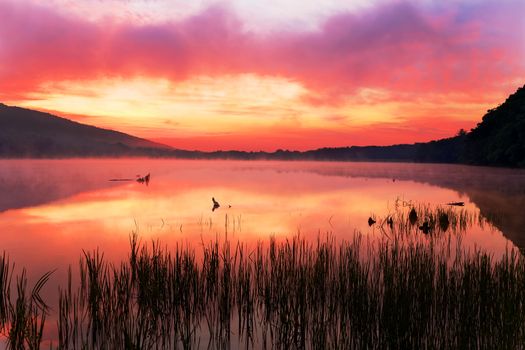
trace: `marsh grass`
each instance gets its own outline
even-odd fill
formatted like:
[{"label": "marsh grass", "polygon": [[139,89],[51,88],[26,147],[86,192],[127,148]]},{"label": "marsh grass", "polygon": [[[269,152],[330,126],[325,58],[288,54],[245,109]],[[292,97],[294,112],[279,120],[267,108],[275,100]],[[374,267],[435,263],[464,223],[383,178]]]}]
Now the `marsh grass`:
[{"label": "marsh grass", "polygon": [[9,321],[9,299],[11,278],[10,271],[11,268],[8,257],[6,255],[4,251],[0,259],[0,331],[4,332]]},{"label": "marsh grass", "polygon": [[11,287],[14,265],[11,265],[7,256],[4,252],[0,258],[0,333],[7,339],[7,347],[10,349],[39,349],[42,342],[46,318],[49,308],[40,295],[40,291],[48,281],[54,271],[46,273],[38,279],[31,290],[28,289],[28,281],[25,269],[16,278],[15,290],[13,291]]},{"label": "marsh grass", "polygon": [[[58,349],[102,349],[233,348],[424,349],[486,348],[521,349],[525,343],[525,259],[515,250],[509,249],[499,260],[480,250],[467,251],[461,245],[461,230],[478,221],[478,217],[460,209],[416,207],[419,221],[413,224],[408,221],[408,207],[396,214],[392,228],[382,225],[386,233],[378,241],[356,234],[351,241],[338,241],[331,234],[313,241],[297,236],[279,241],[274,238],[251,247],[242,242],[232,243],[226,238],[202,243],[202,253],[197,256],[195,248],[181,245],[168,249],[156,241],[146,244],[141,243],[136,234],[131,235],[129,258],[119,264],[108,263],[100,251],[84,252],[79,261],[77,274],[70,267],[67,285],[59,289],[58,328]],[[24,340],[9,341],[10,348],[37,348],[45,318],[45,307],[35,298],[27,296],[24,273],[17,281],[17,301],[12,303],[10,297],[10,266],[5,254],[0,263],[1,305],[8,305],[2,330],[18,329],[18,319],[12,314],[23,315]],[[431,234],[423,235],[417,228],[417,224],[434,217]],[[445,212],[448,217],[448,227],[444,231],[438,221]],[[24,310],[15,312],[9,305],[20,305]]]}]

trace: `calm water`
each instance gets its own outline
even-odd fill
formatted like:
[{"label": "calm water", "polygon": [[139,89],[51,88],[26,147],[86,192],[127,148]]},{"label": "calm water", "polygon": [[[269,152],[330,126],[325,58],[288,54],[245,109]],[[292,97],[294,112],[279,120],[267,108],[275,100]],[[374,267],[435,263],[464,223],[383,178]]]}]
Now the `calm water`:
[{"label": "calm water", "polygon": [[[299,233],[304,236],[315,238],[320,234],[332,233],[338,238],[351,239],[356,230],[366,235],[381,235],[378,225],[368,226],[368,217],[382,218],[394,212],[397,206],[412,204],[444,205],[449,202],[465,201],[465,210],[486,219],[487,225],[473,225],[467,229],[463,242],[496,252],[504,251],[506,246],[525,246],[525,171],[445,165],[382,163],[259,162],[217,161],[133,160],[30,160],[0,161],[0,218],[1,246],[17,264],[32,269],[61,268],[77,261],[81,251],[102,248],[109,258],[118,259],[127,255],[129,233],[136,231],[143,240],[159,239],[168,244],[182,242],[192,245],[228,232],[231,239],[252,242],[270,237],[289,237]],[[133,181],[123,182],[107,181],[116,178],[134,178],[149,172],[153,175],[148,186]],[[212,196],[218,200],[222,207],[212,212]]]},{"label": "calm water", "polygon": [[[489,251],[498,256],[511,247],[525,248],[525,171],[446,165],[383,163],[258,162],[222,161],[126,160],[19,160],[0,161],[0,250],[5,250],[18,268],[28,268],[30,278],[35,278],[47,271],[57,269],[45,291],[47,298],[55,298],[57,285],[64,282],[68,266],[76,264],[83,250],[101,249],[109,260],[117,261],[127,256],[129,234],[135,230],[143,241],[158,239],[168,246],[183,244],[195,247],[226,234],[233,241],[239,240],[250,244],[273,236],[280,240],[298,234],[311,239],[330,233],[338,239],[351,239],[357,230],[367,237],[384,237],[379,224],[367,225],[370,215],[380,221],[398,210],[405,210],[411,205],[445,206],[450,202],[465,202],[465,206],[453,209],[467,211],[473,218],[465,232],[460,233],[466,250],[478,247]],[[133,178],[151,172],[151,182],[147,185],[134,181],[112,182],[114,178]],[[222,205],[219,209],[212,211],[212,196]]]}]

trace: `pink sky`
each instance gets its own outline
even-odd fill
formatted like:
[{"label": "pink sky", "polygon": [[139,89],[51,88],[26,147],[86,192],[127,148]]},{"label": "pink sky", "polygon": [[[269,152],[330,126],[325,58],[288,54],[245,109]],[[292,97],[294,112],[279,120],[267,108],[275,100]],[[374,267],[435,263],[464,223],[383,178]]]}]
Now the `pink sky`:
[{"label": "pink sky", "polygon": [[123,0],[89,1],[51,0],[44,6],[30,0],[0,0],[0,102],[49,111],[86,123],[119,130],[181,148],[206,150],[225,149],[258,150],[293,149],[374,144],[380,145],[431,140],[455,134],[459,128],[471,129],[480,120],[486,110],[502,102],[506,96],[525,83],[525,3],[519,0],[411,1],[355,1],[348,5],[337,1],[314,2],[289,0],[260,2],[245,0],[196,2],[191,6],[181,0]]}]

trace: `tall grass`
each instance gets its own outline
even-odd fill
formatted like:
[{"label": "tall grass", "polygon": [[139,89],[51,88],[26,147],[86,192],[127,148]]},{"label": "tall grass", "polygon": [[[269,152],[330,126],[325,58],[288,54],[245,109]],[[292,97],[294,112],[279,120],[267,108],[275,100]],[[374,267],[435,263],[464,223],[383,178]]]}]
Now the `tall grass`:
[{"label": "tall grass", "polygon": [[9,321],[9,295],[11,279],[10,270],[11,267],[8,258],[4,252],[0,258],[0,331],[4,332]]},{"label": "tall grass", "polygon": [[45,322],[49,307],[40,296],[40,292],[43,287],[48,281],[53,272],[47,272],[37,281],[31,290],[28,289],[28,281],[25,269],[16,278],[15,292],[11,290],[12,272],[14,265],[10,264],[7,256],[4,252],[0,258],[0,332],[7,340],[7,347],[10,349],[39,349],[41,344],[43,335]]},{"label": "tall grass", "polygon": [[[409,223],[406,211],[396,216],[393,227],[383,226],[386,233],[379,241],[371,241],[357,233],[351,241],[337,241],[333,235],[309,241],[298,236],[280,241],[274,238],[253,247],[220,239],[202,244],[202,259],[192,247],[183,246],[167,249],[158,242],[143,245],[135,234],[130,237],[130,252],[127,260],[117,264],[108,263],[100,251],[84,252],[80,259],[77,274],[70,268],[67,286],[60,287],[57,325],[58,331],[57,347],[61,349],[91,349],[244,348],[431,349],[483,348],[522,349],[525,343],[525,258],[511,249],[499,260],[480,250],[467,252],[461,246],[461,238],[451,246],[450,237],[470,222],[478,219],[461,211],[447,210],[449,225],[445,231],[440,227],[439,218],[447,208],[417,208],[420,223]],[[4,257],[0,262],[1,305],[20,305],[24,312],[6,308],[8,315],[24,315],[25,338],[10,340],[10,348],[37,348],[45,318],[45,306],[36,298],[27,296],[24,272],[17,282],[17,302],[11,303],[9,264]],[[431,234],[423,235],[416,226],[432,216],[436,218]],[[2,330],[18,329],[18,318],[6,316]],[[34,287],[39,289],[49,275]]]},{"label": "tall grass", "polygon": [[[189,348],[205,346],[213,348],[243,347],[300,348],[429,348],[433,349],[470,348],[522,348],[525,341],[525,260],[511,250],[499,261],[480,251],[469,254],[456,254],[452,263],[436,247],[440,244],[406,243],[399,240],[384,240],[377,244],[364,243],[358,236],[352,241],[338,244],[331,238],[313,243],[297,237],[281,243],[271,240],[268,245],[259,244],[255,250],[248,250],[240,243],[233,245],[229,242],[213,242],[204,247],[204,259],[196,262],[194,251],[177,247],[174,252],[162,249],[156,244],[150,248],[136,246],[128,263],[117,266],[108,265],[99,259],[101,255],[85,254],[80,273],[88,277],[74,296],[68,291],[61,294],[59,327],[61,331],[60,348]],[[79,317],[72,310],[79,310],[82,316],[77,323],[70,321]]]}]

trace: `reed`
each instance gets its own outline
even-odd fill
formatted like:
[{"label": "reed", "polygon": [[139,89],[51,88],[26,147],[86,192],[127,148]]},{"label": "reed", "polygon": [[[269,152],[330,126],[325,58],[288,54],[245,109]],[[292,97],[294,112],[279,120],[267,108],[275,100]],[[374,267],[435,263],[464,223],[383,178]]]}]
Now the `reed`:
[{"label": "reed", "polygon": [[3,334],[6,329],[6,325],[8,324],[9,316],[9,302],[8,304],[11,279],[11,267],[9,261],[9,259],[6,255],[4,251],[0,259],[0,330]]},{"label": "reed", "polygon": [[7,340],[7,347],[10,349],[39,349],[41,344],[44,331],[44,327],[49,307],[40,296],[40,292],[51,276],[53,271],[44,274],[35,284],[31,290],[28,289],[28,281],[25,269],[16,278],[16,287],[14,293],[11,289],[11,270],[14,266],[9,264],[9,260],[3,252],[0,262],[0,278],[1,282],[0,309],[0,331]]},{"label": "reed", "polygon": [[[84,252],[79,261],[77,274],[70,267],[67,286],[60,288],[57,327],[59,349],[91,349],[242,348],[263,348],[433,349],[488,348],[523,349],[525,342],[525,258],[515,250],[509,250],[499,260],[480,250],[468,251],[462,248],[461,230],[480,219],[462,209],[420,206],[415,208],[419,222],[411,223],[408,217],[410,206],[396,213],[393,226],[381,226],[385,233],[379,240],[369,240],[357,233],[351,241],[339,241],[331,234],[311,242],[298,235],[281,241],[274,238],[252,246],[219,238],[202,244],[202,258],[198,258],[194,247],[180,246],[168,249],[156,241],[144,245],[135,234],[130,236],[129,258],[119,264],[108,263],[100,251]],[[17,301],[10,300],[10,266],[5,256],[0,262],[1,305],[7,305],[3,330],[7,330],[10,349],[37,348],[41,340],[46,308],[42,300],[27,293],[25,273],[17,279]],[[422,234],[418,228],[423,220],[432,222],[430,234]],[[46,276],[34,286],[38,291],[50,276]],[[446,230],[440,219],[445,213],[448,223]]]},{"label": "reed", "polygon": [[[61,348],[164,348],[173,347],[192,348],[206,345],[212,348],[244,347],[249,348],[264,346],[275,348],[459,348],[521,348],[525,340],[525,259],[513,250],[497,261],[481,251],[455,254],[452,260],[442,253],[447,243],[426,243],[384,239],[378,243],[364,242],[359,235],[353,241],[337,243],[332,236],[312,243],[298,237],[278,243],[273,239],[267,244],[259,243],[253,250],[240,243],[212,242],[204,248],[203,260],[197,262],[194,250],[178,247],[173,251],[159,248],[158,244],[133,248],[128,263],[117,266],[108,265],[98,260],[101,255],[85,254],[81,267],[85,276],[94,275],[90,269],[97,268],[98,277],[87,279],[77,294],[63,293],[59,324],[63,332]],[[65,306],[76,302],[86,317],[83,322],[70,322],[78,319],[77,312]],[[100,319],[102,310],[106,321]]]}]

